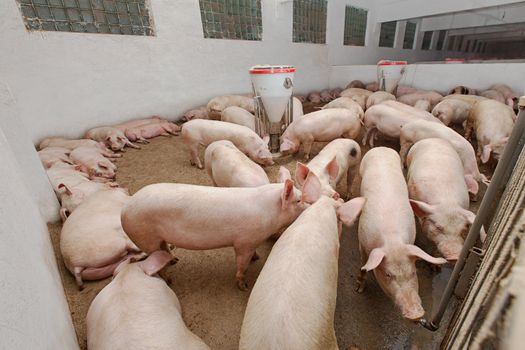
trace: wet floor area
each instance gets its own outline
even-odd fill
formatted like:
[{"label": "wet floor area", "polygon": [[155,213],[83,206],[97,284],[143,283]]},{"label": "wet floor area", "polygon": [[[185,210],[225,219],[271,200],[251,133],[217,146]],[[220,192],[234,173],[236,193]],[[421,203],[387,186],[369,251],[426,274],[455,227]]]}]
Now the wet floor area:
[{"label": "wet floor area", "polygon": [[[431,332],[416,324],[403,320],[398,311],[376,283],[371,273],[365,290],[361,295],[355,292],[356,278],[361,267],[357,241],[357,224],[351,228],[344,228],[340,250],[337,304],[335,316],[335,329],[340,349],[438,349],[453,308],[449,308],[443,322],[443,328],[437,332]],[[167,267],[167,271],[172,280],[172,287],[181,302],[184,318],[190,329],[200,337],[213,349],[236,349],[245,308],[250,293],[237,290],[235,279],[235,261],[232,247],[214,250],[200,251],[175,250],[175,255],[180,259],[177,264]],[[190,166],[189,159],[180,137],[158,137],[140,150],[129,149],[118,162],[117,182],[123,187],[127,187],[132,194],[148,184],[163,182],[172,182],[213,185],[206,172]],[[90,303],[96,295],[110,280],[87,282],[84,291],[78,291],[73,278],[65,268],[58,250],[60,224],[54,224],[49,227],[72,316],[81,348],[86,349],[85,317]],[[434,271],[427,263],[417,262],[420,294],[428,318],[436,309],[451,272],[451,266],[444,267],[439,271]],[[269,241],[257,250],[261,258],[251,264],[247,272],[247,281],[252,287],[270,251],[273,242]],[[432,246],[422,238],[419,230],[417,244],[430,253],[434,253]],[[265,169],[271,181],[276,182],[279,164]],[[299,154],[282,164],[291,170],[293,175],[297,161],[301,159]],[[354,195],[358,193],[360,178],[356,177],[352,188]],[[345,193],[346,185],[343,180],[338,188],[339,193]],[[317,154],[325,144],[314,145],[313,154]],[[384,145],[398,149],[397,142],[383,142]],[[471,210],[476,211],[480,201],[471,204]]]}]

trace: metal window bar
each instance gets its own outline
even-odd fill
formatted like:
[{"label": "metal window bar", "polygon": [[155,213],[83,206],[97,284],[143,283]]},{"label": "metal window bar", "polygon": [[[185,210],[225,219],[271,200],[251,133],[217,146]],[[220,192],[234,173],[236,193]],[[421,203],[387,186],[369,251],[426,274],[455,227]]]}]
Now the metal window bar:
[{"label": "metal window bar", "polygon": [[149,3],[145,0],[18,0],[22,14],[27,30],[41,30],[75,32],[104,33],[127,35],[145,35],[150,36],[154,35],[153,23],[149,13]]}]

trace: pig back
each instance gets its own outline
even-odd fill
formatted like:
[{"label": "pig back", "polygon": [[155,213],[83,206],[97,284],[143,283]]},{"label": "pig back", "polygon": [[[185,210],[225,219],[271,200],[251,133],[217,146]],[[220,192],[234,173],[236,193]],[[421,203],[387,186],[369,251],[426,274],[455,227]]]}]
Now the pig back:
[{"label": "pig back", "polygon": [[298,219],[284,232],[274,246],[251,292],[242,326],[239,349],[338,349],[333,326],[336,298],[339,244],[336,212],[330,198],[322,197],[300,215]]},{"label": "pig back", "polygon": [[207,345],[187,328],[181,316],[181,308],[177,297],[161,278],[147,276],[137,264],[130,264],[118,273],[114,280],[97,295],[90,306],[86,319],[87,327],[88,349],[94,350],[161,349],[210,349]]},{"label": "pig back", "polygon": [[385,241],[392,240],[402,241],[404,243],[413,243],[415,239],[415,223],[413,213],[409,203],[407,186],[402,171],[400,157],[394,150],[384,147],[377,147],[366,153],[362,160],[360,168],[361,182],[361,195],[367,199],[366,203],[360,216],[358,233],[360,242],[377,242],[366,246],[382,246]]}]

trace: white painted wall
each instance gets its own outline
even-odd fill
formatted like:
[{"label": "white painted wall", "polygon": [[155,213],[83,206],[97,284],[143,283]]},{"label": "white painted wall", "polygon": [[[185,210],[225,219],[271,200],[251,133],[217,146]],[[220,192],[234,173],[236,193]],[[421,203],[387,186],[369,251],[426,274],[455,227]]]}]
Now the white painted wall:
[{"label": "white painted wall", "polygon": [[[419,88],[439,91],[444,93],[454,86],[463,85],[482,90],[488,88],[491,84],[498,83],[504,83],[510,86],[517,94],[525,94],[525,83],[523,79],[525,75],[525,63],[507,63],[479,63],[457,64],[432,63],[410,64],[407,68],[406,73],[399,84],[413,86]],[[357,66],[339,66],[333,67],[330,76],[330,87],[343,86],[348,80],[359,79],[365,82],[369,82],[377,79],[377,70],[375,65],[361,65]]]},{"label": "white painted wall", "polygon": [[[292,43],[292,2],[262,0],[263,26],[263,40],[259,42],[211,39],[203,39],[198,0],[151,0],[157,37],[149,37],[51,32],[27,32],[14,0],[0,1],[0,74],[10,87],[22,119],[28,127],[31,139],[35,142],[46,136],[57,135],[77,137],[91,127],[154,114],[176,117],[189,108],[203,104],[215,95],[229,93],[245,93],[251,89],[247,69],[254,64],[267,63],[294,64],[298,69],[295,84],[298,94],[327,87],[330,65],[371,64],[382,58],[400,58],[417,61],[439,58],[439,53],[376,47],[379,27],[375,23],[375,1],[363,0],[330,0],[328,6],[327,45]],[[343,46],[344,9],[347,3],[370,9],[366,48]]]},{"label": "white painted wall", "polygon": [[0,132],[0,154],[2,181],[0,181],[0,233],[0,349],[79,349],[57,267],[47,228],[34,201],[34,194],[27,189],[20,172],[19,161],[11,150],[10,141],[1,129]]}]

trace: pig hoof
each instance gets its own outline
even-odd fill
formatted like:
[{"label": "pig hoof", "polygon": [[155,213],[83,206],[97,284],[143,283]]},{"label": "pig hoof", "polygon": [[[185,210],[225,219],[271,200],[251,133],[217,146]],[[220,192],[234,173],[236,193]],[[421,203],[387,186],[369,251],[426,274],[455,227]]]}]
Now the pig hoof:
[{"label": "pig hoof", "polygon": [[251,260],[253,262],[259,260],[260,256],[256,253],[258,252],[255,252],[252,257]]},{"label": "pig hoof", "polygon": [[249,290],[248,285],[245,281],[241,280],[238,280],[237,283],[238,289],[242,291],[247,291]]},{"label": "pig hoof", "polygon": [[170,265],[174,265],[178,263],[179,259],[180,258],[174,257],[173,258],[170,262]]},{"label": "pig hoof", "polygon": [[359,281],[358,280],[357,285],[355,289],[355,292],[360,294],[364,292],[365,286],[365,282],[363,281]]}]

